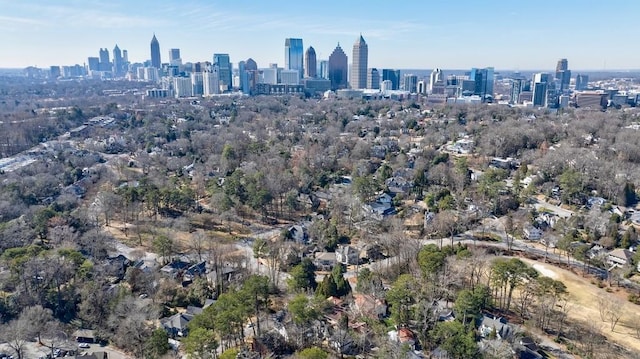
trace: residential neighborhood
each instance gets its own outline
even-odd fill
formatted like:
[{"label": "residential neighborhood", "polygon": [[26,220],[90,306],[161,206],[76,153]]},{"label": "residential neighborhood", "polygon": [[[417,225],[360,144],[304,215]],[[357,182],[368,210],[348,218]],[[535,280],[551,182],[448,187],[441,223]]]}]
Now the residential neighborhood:
[{"label": "residential neighborhood", "polygon": [[[0,352],[16,357],[141,358],[311,358],[423,358],[580,358],[635,357],[638,348],[640,288],[638,244],[640,155],[632,123],[638,122],[636,108],[601,113],[578,108],[558,112],[491,105],[432,106],[425,98],[389,99],[307,98],[303,96],[231,96],[192,101],[142,97],[134,94],[115,98],[101,95],[52,111],[29,112],[39,126],[52,126],[32,147],[4,156],[0,197],[0,321]],[[8,117],[48,103],[37,96],[23,103],[5,103]],[[70,84],[57,89],[79,99]],[[27,99],[29,86],[19,92]]]}]

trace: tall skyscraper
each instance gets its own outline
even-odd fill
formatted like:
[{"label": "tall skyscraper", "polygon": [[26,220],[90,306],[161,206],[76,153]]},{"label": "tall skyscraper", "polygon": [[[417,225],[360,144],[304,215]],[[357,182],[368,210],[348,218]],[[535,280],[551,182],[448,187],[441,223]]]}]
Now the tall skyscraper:
[{"label": "tall skyscraper", "polygon": [[425,80],[419,80],[417,84],[417,93],[420,94],[427,94],[428,86],[427,81]]},{"label": "tall skyscraper", "polygon": [[519,102],[520,95],[524,90],[526,80],[525,80],[521,78],[511,79],[511,84],[510,99],[509,103],[512,104],[518,104]]},{"label": "tall skyscraper", "polygon": [[328,79],[328,60],[321,60],[319,63],[319,68],[320,74],[319,72],[319,77],[324,79]]},{"label": "tall skyscraper", "polygon": [[247,71],[258,71],[258,67],[256,61],[251,58],[249,58],[246,62],[245,67]]},{"label": "tall skyscraper", "polygon": [[304,74],[303,65],[304,60],[303,58],[304,52],[303,43],[302,39],[294,38],[286,38],[285,41],[285,69],[290,70],[297,70],[300,78]]},{"label": "tall skyscraper", "polygon": [[563,59],[559,59],[556,68],[555,78],[559,83],[559,90],[562,92],[569,89],[570,80],[571,76],[571,72],[568,68],[568,60],[564,58]]},{"label": "tall skyscraper", "polygon": [[162,65],[161,64],[160,46],[155,34],[154,34],[150,44],[151,66],[152,67],[160,69]]},{"label": "tall skyscraper", "polygon": [[255,87],[258,82],[259,78],[259,72],[257,64],[252,58],[250,58],[246,61],[245,66],[245,70],[247,74],[249,90],[249,93],[252,93],[254,91]]},{"label": "tall skyscraper", "polygon": [[211,71],[203,72],[203,90],[204,96],[209,96],[214,95],[220,93],[219,74],[215,65],[211,68]]},{"label": "tall skyscraper", "polygon": [[568,70],[568,60],[565,58],[561,58],[563,59],[559,59],[556,66],[556,72]]},{"label": "tall skyscraper", "polygon": [[192,91],[194,96],[202,96],[204,93],[204,80],[203,73],[201,72],[194,72],[190,74],[190,75],[193,88]]},{"label": "tall skyscraper", "polygon": [[88,57],[88,70],[91,71],[100,71],[100,59],[97,57]]},{"label": "tall skyscraper", "polygon": [[430,80],[428,88],[428,93],[433,93],[433,88],[436,83],[440,81],[442,82],[443,80],[443,76],[442,72],[439,68],[435,68],[432,72],[430,76]]},{"label": "tall skyscraper", "polygon": [[116,44],[113,50],[113,70],[114,76],[119,76],[123,74],[123,62],[122,53],[117,44]]},{"label": "tall skyscraper", "polygon": [[532,101],[534,107],[546,107],[548,98],[548,83],[544,82],[535,82],[533,88],[533,96]]},{"label": "tall skyscraper", "polygon": [[214,66],[217,66],[218,70],[218,74],[219,80],[221,86],[225,91],[231,89],[232,83],[232,66],[230,60],[229,54],[215,53],[214,52],[213,59]]},{"label": "tall skyscraper", "polygon": [[353,46],[353,50],[351,76],[351,80],[350,87],[356,89],[362,89],[366,88],[367,82],[368,56],[368,46],[365,41],[361,34],[356,41]]},{"label": "tall skyscraper", "polygon": [[173,48],[169,50],[169,61],[170,65],[181,65],[181,61],[180,50],[181,49]]},{"label": "tall skyscraper", "polygon": [[246,62],[241,60],[238,64],[239,89],[245,94],[249,94],[250,92],[249,79],[249,71],[247,71],[246,66]]},{"label": "tall skyscraper", "polygon": [[494,69],[495,68],[491,67],[480,69],[472,68],[468,79],[475,81],[475,86],[474,95],[480,96],[482,102],[492,101],[494,93],[493,94],[494,86]]},{"label": "tall skyscraper", "polygon": [[304,65],[305,77],[309,78],[313,78],[317,77],[317,68],[316,53],[313,47],[311,46],[306,50],[305,55],[305,63]]},{"label": "tall skyscraper", "polygon": [[193,96],[193,85],[191,77],[174,77],[173,82],[174,94],[176,98],[185,97],[189,97]]},{"label": "tall skyscraper", "polygon": [[49,74],[49,78],[52,79],[56,79],[61,76],[61,70],[60,66],[50,66]]},{"label": "tall skyscraper", "polygon": [[380,75],[377,69],[375,68],[369,68],[367,74],[367,88],[370,89],[380,89]]},{"label": "tall skyscraper", "polygon": [[417,82],[418,84],[417,76],[412,74],[405,74],[403,78],[403,89],[411,93],[417,93]]},{"label": "tall skyscraper", "polygon": [[382,72],[382,81],[387,81],[385,80],[391,81],[391,90],[398,90],[400,87],[400,70],[387,69],[383,69]]},{"label": "tall skyscraper", "polygon": [[532,88],[533,92],[532,99],[534,107],[546,107],[548,103],[548,85],[552,77],[547,73],[538,73],[534,75]]},{"label": "tall skyscraper", "polygon": [[575,86],[575,90],[578,91],[582,91],[587,89],[589,80],[588,75],[582,74],[578,74],[576,77]]},{"label": "tall skyscraper", "polygon": [[328,75],[331,82],[331,89],[334,90],[347,88],[348,60],[347,56],[342,49],[339,44],[337,46],[329,57],[328,70]]},{"label": "tall skyscraper", "polygon": [[109,57],[109,53],[108,49],[104,48],[104,49],[101,48],[99,52],[100,64],[100,71],[111,71],[111,63]]}]

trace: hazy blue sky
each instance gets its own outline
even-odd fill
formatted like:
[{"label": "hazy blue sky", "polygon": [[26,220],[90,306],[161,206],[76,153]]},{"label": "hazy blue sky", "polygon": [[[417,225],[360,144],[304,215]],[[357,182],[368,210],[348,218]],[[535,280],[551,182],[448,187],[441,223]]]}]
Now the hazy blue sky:
[{"label": "hazy blue sky", "polygon": [[312,44],[320,59],[327,58],[339,41],[350,58],[354,41],[361,32],[369,46],[369,66],[381,68],[465,68],[492,66],[501,69],[553,69],[558,58],[567,57],[571,69],[640,69],[640,48],[638,44],[640,0],[528,0],[418,0],[390,1],[322,0],[318,1],[214,0],[151,1],[143,0],[0,0],[0,67],[15,67],[83,64],[88,56],[97,56],[100,47],[128,49],[131,62],[144,61],[150,57],[149,43],[154,31],[160,43],[163,62],[168,60],[168,48],[180,48],[183,61],[211,61],[213,52],[229,53],[233,63],[252,57],[261,68],[271,63],[284,64],[284,38],[302,37],[305,49]]}]

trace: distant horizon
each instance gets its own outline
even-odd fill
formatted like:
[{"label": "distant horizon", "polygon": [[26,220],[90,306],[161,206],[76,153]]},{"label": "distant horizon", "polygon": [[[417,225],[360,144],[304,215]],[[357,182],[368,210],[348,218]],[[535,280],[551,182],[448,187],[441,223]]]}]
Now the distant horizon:
[{"label": "distant horizon", "polygon": [[[492,67],[506,71],[537,71],[520,69],[554,69],[558,58],[567,58],[571,71],[634,70],[640,66],[640,51],[623,34],[640,33],[640,24],[635,17],[640,11],[640,3],[621,0],[585,3],[581,0],[522,2],[515,3],[505,0],[487,0],[480,2],[390,2],[378,0],[366,2],[327,0],[320,5],[283,0],[275,4],[248,0],[228,2],[216,0],[184,0],[179,3],[167,0],[113,1],[87,0],[20,0],[0,0],[3,12],[0,16],[0,48],[7,49],[0,57],[0,68],[67,66],[86,63],[88,57],[97,57],[100,48],[107,48],[112,59],[112,50],[117,43],[121,50],[128,50],[130,63],[143,62],[150,58],[149,44],[154,33],[158,37],[162,62],[166,62],[169,48],[180,48],[183,59],[211,61],[213,53],[229,53],[233,64],[252,57],[262,68],[271,63],[284,64],[284,42],[286,38],[301,38],[305,49],[313,45],[319,59],[326,59],[339,42],[351,61],[353,42],[362,34],[369,47],[369,67],[406,69],[437,68],[462,69]],[[600,30],[610,18],[612,25],[624,23],[624,32],[619,34]],[[536,14],[544,17],[544,21],[536,21]],[[557,23],[563,26],[544,26]]]},{"label": "distant horizon", "polygon": [[[634,73],[636,72],[640,74],[640,68],[620,69],[570,69],[572,75],[575,73],[585,72],[594,73],[594,72],[601,73]],[[506,72],[534,73],[545,72],[553,73],[556,70],[552,68],[548,69],[504,69],[494,68],[495,73]],[[83,64],[71,64],[67,65],[53,65],[40,67],[38,66],[10,67],[0,67],[0,71],[22,71],[30,67],[32,67],[44,70],[48,70],[52,66],[66,66],[85,65]],[[402,71],[433,71],[435,68],[399,68],[375,67],[378,69],[390,69]],[[467,69],[463,68],[452,69],[440,68],[443,72],[451,71],[460,72],[468,72],[472,67]],[[237,65],[237,61],[231,64]],[[267,67],[258,67],[261,69]],[[237,69],[236,65],[233,69]]]}]

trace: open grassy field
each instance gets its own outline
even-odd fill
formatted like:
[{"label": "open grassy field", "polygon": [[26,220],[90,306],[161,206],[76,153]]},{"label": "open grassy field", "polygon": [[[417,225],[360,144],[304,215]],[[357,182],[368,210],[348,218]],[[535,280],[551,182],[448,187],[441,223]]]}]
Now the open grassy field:
[{"label": "open grassy field", "polygon": [[[640,324],[640,307],[627,301],[627,295],[622,288],[600,288],[591,282],[590,278],[584,278],[570,271],[544,263],[522,258],[522,260],[535,268],[540,274],[563,282],[566,286],[572,307],[568,314],[570,320],[577,320],[594,323],[595,325],[607,339],[633,351],[640,353],[640,341],[637,337],[636,327]],[[613,331],[611,331],[611,321],[603,322],[600,315],[599,304],[599,298],[602,298],[618,307],[620,315],[620,320]]]}]

